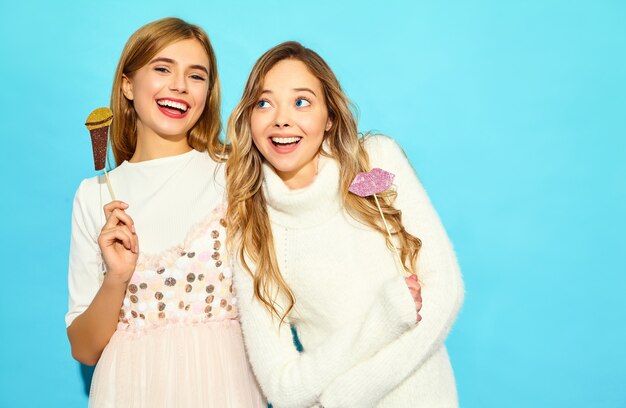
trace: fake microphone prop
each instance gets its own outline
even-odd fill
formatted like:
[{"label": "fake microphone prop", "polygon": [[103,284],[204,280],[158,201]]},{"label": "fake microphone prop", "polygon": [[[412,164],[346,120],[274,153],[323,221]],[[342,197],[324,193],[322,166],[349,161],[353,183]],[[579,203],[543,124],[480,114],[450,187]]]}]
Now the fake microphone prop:
[{"label": "fake microphone prop", "polygon": [[90,133],[92,145],[94,164],[95,171],[104,170],[105,175],[108,188],[113,200],[116,200],[114,192],[107,172],[106,165],[107,157],[109,128],[113,119],[112,111],[106,107],[102,107],[91,112],[87,118],[85,125]]}]

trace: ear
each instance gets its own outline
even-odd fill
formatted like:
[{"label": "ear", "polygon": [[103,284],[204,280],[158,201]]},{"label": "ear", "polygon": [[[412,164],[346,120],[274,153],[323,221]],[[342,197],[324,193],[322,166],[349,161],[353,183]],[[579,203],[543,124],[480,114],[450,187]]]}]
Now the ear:
[{"label": "ear", "polygon": [[326,132],[329,131],[333,124],[332,120],[329,118],[327,121],[327,123],[325,129]]},{"label": "ear", "polygon": [[122,83],[121,85],[122,91],[124,95],[127,99],[132,101],[133,99],[133,86],[131,81],[126,75],[122,75]]}]

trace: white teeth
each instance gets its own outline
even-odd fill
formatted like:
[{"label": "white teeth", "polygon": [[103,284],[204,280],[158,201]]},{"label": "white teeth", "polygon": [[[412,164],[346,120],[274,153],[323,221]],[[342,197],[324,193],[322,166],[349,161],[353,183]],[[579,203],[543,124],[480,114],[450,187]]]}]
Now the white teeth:
[{"label": "white teeth", "polygon": [[273,143],[282,144],[289,144],[297,142],[302,138],[300,137],[289,137],[285,138],[273,137],[271,139]]},{"label": "white teeth", "polygon": [[169,100],[160,100],[156,102],[161,106],[168,107],[170,107],[181,110],[181,111],[186,112],[188,108],[186,104],[176,102]]}]

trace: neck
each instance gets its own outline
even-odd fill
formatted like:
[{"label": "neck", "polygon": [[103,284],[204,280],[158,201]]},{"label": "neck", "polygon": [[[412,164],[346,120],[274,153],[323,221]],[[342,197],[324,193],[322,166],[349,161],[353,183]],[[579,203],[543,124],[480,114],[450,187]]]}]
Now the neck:
[{"label": "neck", "polygon": [[270,217],[273,223],[288,227],[303,228],[318,224],[335,215],[343,206],[339,187],[340,181],[339,176],[339,165],[334,159],[320,156],[317,174],[310,180],[310,184],[302,188],[292,189],[268,163],[263,163],[263,172],[264,180],[263,189],[267,204]]},{"label": "neck", "polygon": [[318,166],[319,154],[309,163],[300,169],[289,172],[282,172],[275,169],[276,173],[288,188],[292,190],[300,189],[308,186],[314,182],[318,172]]},{"label": "neck", "polygon": [[186,135],[183,135],[172,138],[165,138],[155,134],[149,135],[139,131],[141,129],[138,129],[137,143],[135,151],[129,162],[139,162],[173,156],[179,155],[188,152],[192,150],[187,141]]}]

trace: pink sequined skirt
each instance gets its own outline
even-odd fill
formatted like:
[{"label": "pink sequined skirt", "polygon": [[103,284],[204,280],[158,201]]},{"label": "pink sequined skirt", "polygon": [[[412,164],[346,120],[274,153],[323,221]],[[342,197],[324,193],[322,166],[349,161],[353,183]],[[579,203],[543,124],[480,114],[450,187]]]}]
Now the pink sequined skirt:
[{"label": "pink sequined skirt", "polygon": [[267,404],[261,394],[247,359],[238,320],[228,320],[190,324],[183,323],[136,332],[120,330],[116,331],[100,358],[93,377],[89,406],[97,408],[103,407],[188,408],[204,407],[215,408],[266,408]]}]

